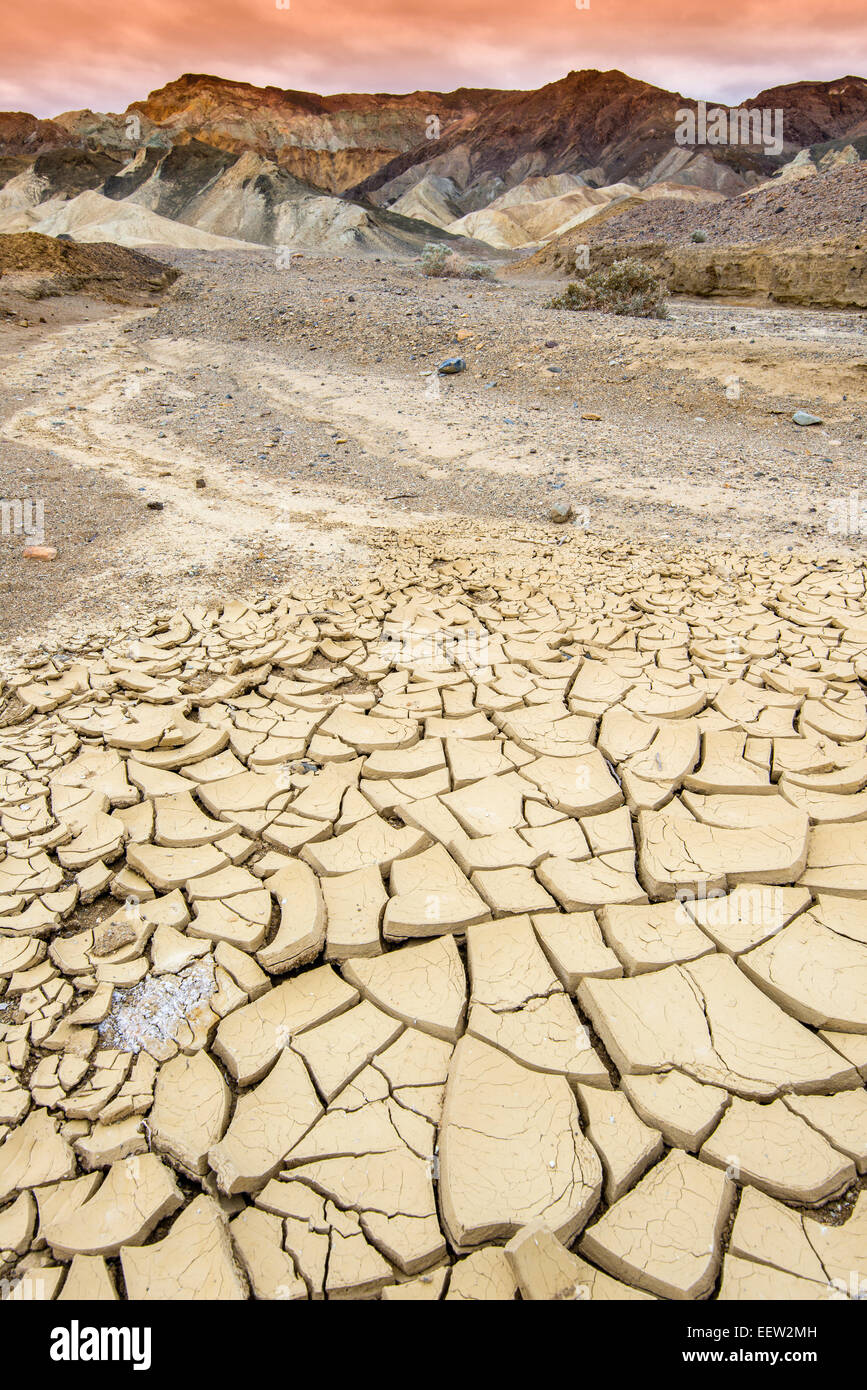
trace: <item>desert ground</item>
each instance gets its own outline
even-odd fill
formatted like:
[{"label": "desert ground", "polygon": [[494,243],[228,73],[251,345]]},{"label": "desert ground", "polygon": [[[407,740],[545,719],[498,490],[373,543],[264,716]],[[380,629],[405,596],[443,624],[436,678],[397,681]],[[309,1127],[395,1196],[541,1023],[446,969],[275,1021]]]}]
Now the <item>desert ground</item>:
[{"label": "desert ground", "polygon": [[182,274],[168,290],[131,306],[76,294],[13,303],[0,330],[0,425],[8,496],[42,497],[48,561],[24,558],[25,534],[0,550],[4,679],[0,747],[0,1271],[10,1298],[817,1300],[863,1298],[867,1232],[867,700],[867,606],[860,512],[867,384],[863,313],[675,298],[663,321],[549,308],[562,280],[499,263],[494,280],[428,279],[408,260],[167,249],[152,252]]},{"label": "desert ground", "polygon": [[[856,494],[862,479],[867,368],[864,313],[674,299],[667,321],[569,313],[547,307],[559,281],[500,272],[494,282],[425,279],[415,263],[297,256],[282,270],[273,251],[206,253],[159,248],[160,258],[184,273],[156,306],[121,310],[77,295],[20,304],[2,329],[0,398],[7,495],[44,498],[46,541],[59,549],[54,564],[22,563],[19,546],[1,550],[2,630],[8,654],[29,654],[43,639],[56,652],[81,628],[83,595],[91,628],[166,605],[206,602],[215,593],[252,594],[309,577],[350,578],[392,544],[465,544],[471,554],[478,538],[522,538],[528,555],[558,546],[586,556],[600,547],[637,554],[649,543],[660,558],[684,552],[858,557],[863,545]],[[550,522],[551,507],[566,498],[576,517],[566,528]],[[457,376],[437,376],[436,367],[449,357],[462,357],[467,368]],[[823,423],[805,429],[791,423],[796,409],[812,411]]]}]

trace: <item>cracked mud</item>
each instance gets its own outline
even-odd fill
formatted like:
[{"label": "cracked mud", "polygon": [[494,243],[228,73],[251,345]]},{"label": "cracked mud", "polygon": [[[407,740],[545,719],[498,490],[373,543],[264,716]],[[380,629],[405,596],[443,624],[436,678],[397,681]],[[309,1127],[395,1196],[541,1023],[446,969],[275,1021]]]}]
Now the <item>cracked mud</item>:
[{"label": "cracked mud", "polygon": [[106,642],[95,638],[70,660],[34,660],[5,685],[0,762],[0,1273],[11,1299],[813,1299],[864,1297],[857,1271],[867,1269],[867,596],[860,562],[626,556],[618,547],[565,557],[553,545],[464,548],[396,540],[352,585],[291,587],[268,599],[189,605]]}]

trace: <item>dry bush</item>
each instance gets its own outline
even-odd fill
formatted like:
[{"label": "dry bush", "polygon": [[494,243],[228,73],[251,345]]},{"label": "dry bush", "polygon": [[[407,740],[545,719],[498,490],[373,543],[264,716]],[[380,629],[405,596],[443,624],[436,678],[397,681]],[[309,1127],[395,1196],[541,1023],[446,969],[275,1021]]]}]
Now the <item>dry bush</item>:
[{"label": "dry bush", "polygon": [[426,243],[421,258],[421,270],[423,275],[438,278],[442,277],[480,279],[493,279],[493,272],[490,267],[477,263],[469,263],[460,255],[442,243]]},{"label": "dry bush", "polygon": [[577,282],[570,283],[563,294],[550,300],[550,307],[573,310],[597,311],[636,317],[666,318],[668,314],[666,303],[666,285],[653,269],[636,258],[625,258],[605,268],[593,272]]}]

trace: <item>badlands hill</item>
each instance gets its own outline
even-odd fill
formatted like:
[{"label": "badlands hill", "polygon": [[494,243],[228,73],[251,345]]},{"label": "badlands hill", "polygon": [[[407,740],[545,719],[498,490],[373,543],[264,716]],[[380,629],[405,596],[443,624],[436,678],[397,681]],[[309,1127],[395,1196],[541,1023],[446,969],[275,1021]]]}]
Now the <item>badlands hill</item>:
[{"label": "badlands hill", "polygon": [[131,105],[122,115],[81,111],[65,113],[48,122],[23,113],[0,113],[0,147],[10,154],[26,155],[68,145],[129,151],[133,131],[138,131],[143,144],[166,147],[195,139],[214,148],[235,153],[253,152],[275,161],[297,177],[332,192],[340,192],[368,176],[393,157],[424,142],[430,117],[436,116],[443,131],[475,120],[487,107],[505,95],[502,91],[460,89],[452,93],[354,94],[323,96],[313,93],[253,85],[200,74],[186,74]]},{"label": "badlands hill", "polygon": [[753,147],[706,146],[700,151],[679,146],[675,139],[678,110],[696,108],[695,102],[614,71],[585,70],[529,93],[509,93],[492,105],[471,125],[443,132],[439,140],[399,156],[352,191],[388,202],[425,174],[450,177],[463,191],[500,182],[497,193],[529,176],[581,171],[596,186],[624,180],[646,184],[664,177],[730,194],[760,181],[804,145],[867,133],[867,80],[851,76],[830,83],[806,82],[770,89],[743,103],[748,108],[783,110],[784,153],[777,158]]},{"label": "badlands hill", "polygon": [[754,191],[709,205],[669,198],[652,201],[626,200],[588,225],[565,231],[510,269],[517,276],[561,274],[574,279],[578,244],[588,247],[594,269],[630,254],[651,263],[666,280],[672,293],[839,308],[867,309],[867,163],[852,162],[781,182],[776,181]]},{"label": "badlands hill", "polygon": [[621,243],[660,238],[673,244],[686,244],[697,234],[712,243],[754,242],[803,243],[821,238],[846,235],[867,245],[867,163],[859,162],[790,181],[775,181],[744,194],[711,205],[674,198],[647,201],[601,226],[595,222],[586,229],[586,241],[615,238]]},{"label": "badlands hill", "polygon": [[253,151],[275,161],[297,177],[332,192],[340,192],[374,172],[397,153],[414,147],[424,140],[431,115],[446,129],[472,122],[504,94],[500,91],[463,89],[448,93],[422,91],[403,95],[373,94],[319,95],[187,74],[129,107],[172,139],[195,137],[221,150]]},{"label": "badlands hill", "polygon": [[47,121],[22,113],[0,113],[0,233],[40,232],[86,240],[210,249],[253,243],[307,252],[418,255],[426,240],[447,241],[475,259],[532,250],[579,231],[638,216],[636,227],[652,229],[657,218],[704,222],[704,206],[723,208],[771,180],[797,183],[818,169],[860,162],[867,154],[867,80],[851,76],[829,83],[805,82],[761,92],[745,105],[783,111],[783,148],[777,156],[758,146],[681,146],[676,142],[677,113],[696,103],[618,72],[582,71],[528,93],[466,88],[454,92],[324,96],[188,73],[120,113],[68,112]]},{"label": "badlands hill", "polygon": [[[74,149],[47,151],[29,163],[16,160],[0,191],[0,233],[35,231],[51,235],[63,233],[83,241],[113,241],[129,246],[156,244],[192,249],[230,249],[250,243],[329,253],[362,252],[418,255],[427,240],[458,244],[458,236],[419,221],[327,193],[300,180],[260,155],[223,152],[195,140],[174,147],[144,146],[123,160]],[[475,256],[488,255],[488,247],[464,238],[459,244]]]},{"label": "badlands hill", "polygon": [[149,304],[179,278],[178,270],[128,247],[116,245],[78,245],[49,236],[27,233],[0,236],[0,323],[33,317],[33,302],[55,297],[80,294],[118,304],[138,305]]}]

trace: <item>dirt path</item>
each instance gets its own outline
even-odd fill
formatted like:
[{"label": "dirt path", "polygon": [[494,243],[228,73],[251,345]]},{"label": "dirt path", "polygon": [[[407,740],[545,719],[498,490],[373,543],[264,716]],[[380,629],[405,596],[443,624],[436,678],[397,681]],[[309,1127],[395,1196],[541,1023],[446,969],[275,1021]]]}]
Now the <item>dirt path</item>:
[{"label": "dirt path", "polygon": [[[0,588],[6,593],[1,621],[12,650],[73,640],[86,603],[90,627],[225,592],[254,592],[312,571],[334,580],[373,563],[385,537],[431,529],[472,539],[520,533],[542,544],[605,544],[617,539],[820,554],[863,545],[864,536],[829,532],[830,503],[859,487],[864,459],[863,420],[867,391],[862,317],[678,303],[663,325],[547,311],[539,285],[480,290],[464,282],[427,282],[405,267],[352,264],[350,310],[345,266],[317,261],[316,273],[288,281],[255,262],[228,270],[214,257],[187,257],[187,273],[159,310],[111,311],[109,317],[0,333],[0,434],[7,463],[4,496],[44,500],[47,540],[58,547],[58,561],[40,566],[20,558],[20,538],[3,537]],[[821,410],[825,423],[808,431],[791,425],[792,402]],[[563,529],[547,520],[553,502],[570,498],[578,521]],[[468,369],[452,379],[435,376],[436,362],[460,352]]]}]

